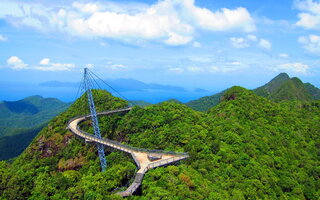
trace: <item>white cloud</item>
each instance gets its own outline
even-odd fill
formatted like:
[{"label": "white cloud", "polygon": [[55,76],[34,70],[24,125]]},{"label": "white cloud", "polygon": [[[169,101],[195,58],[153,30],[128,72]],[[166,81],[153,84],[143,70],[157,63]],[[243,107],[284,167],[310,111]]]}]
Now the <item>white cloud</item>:
[{"label": "white cloud", "polygon": [[203,70],[203,68],[194,66],[189,67],[187,68],[189,72],[195,73],[200,72],[204,71]]},{"label": "white cloud", "polygon": [[149,40],[159,41],[169,45],[183,45],[191,42],[197,30],[221,31],[234,30],[250,32],[255,30],[255,23],[247,9],[240,7],[233,9],[224,8],[220,10],[214,11],[196,6],[194,0],[163,0],[150,5],[140,6],[125,6],[115,3],[105,2],[89,2],[87,3],[73,2],[72,5],[67,5],[62,8],[54,7],[49,7],[40,3],[27,3],[15,1],[4,0],[1,6],[0,17],[6,20],[16,26],[25,26],[34,28],[44,32],[56,32],[67,33],[74,36],[87,37],[104,37],[117,39],[126,41]]},{"label": "white cloud", "polygon": [[191,16],[197,25],[205,29],[209,30],[220,31],[234,29],[240,29],[246,32],[251,32],[255,30],[254,22],[249,13],[245,8],[239,7],[234,10],[223,8],[219,11],[213,12],[205,8],[199,8],[194,5],[194,0],[183,0],[175,2],[181,2],[184,7],[185,11]]},{"label": "white cloud", "polygon": [[260,47],[268,50],[271,50],[272,45],[271,42],[265,39],[260,39],[259,44]]},{"label": "white cloud", "polygon": [[307,50],[309,52],[316,55],[320,55],[320,36],[310,34],[312,35],[307,36],[303,36],[299,37],[298,42],[303,45],[303,48]]},{"label": "white cloud", "polygon": [[10,57],[7,61],[8,66],[13,69],[16,70],[27,69],[28,67],[28,65],[24,63],[24,61],[20,59],[20,58],[16,56],[11,56],[13,57]]},{"label": "white cloud", "polygon": [[171,33],[170,35],[169,33],[169,38],[166,40],[165,41],[166,44],[174,46],[183,45],[189,43],[193,38],[190,36],[183,36],[175,33]]},{"label": "white cloud", "polygon": [[229,65],[241,65],[241,63],[236,61],[235,62],[227,63]]},{"label": "white cloud", "polygon": [[279,65],[273,69],[276,71],[287,71],[299,74],[305,74],[309,68],[310,67],[306,64],[300,63],[286,63],[288,64],[283,64]]},{"label": "white cloud", "polygon": [[108,61],[104,67],[104,68],[108,68],[106,69],[116,71],[121,71],[129,69],[130,68],[126,65],[121,64],[112,62],[113,61]]},{"label": "white cloud", "polygon": [[258,44],[258,46],[264,49],[271,50],[272,45],[271,42],[265,39],[258,39],[258,37],[254,35],[250,34],[245,37],[232,37],[229,39],[231,43],[234,48],[245,48],[249,47],[253,44]]},{"label": "white cloud", "polygon": [[7,61],[7,65],[11,68],[15,70],[19,70],[24,69],[30,70],[49,71],[69,71],[74,68],[75,68],[75,65],[73,64],[61,63],[52,63],[49,58],[44,58],[40,60],[39,65],[40,66],[30,66],[18,57],[16,56],[11,56]]},{"label": "white cloud", "polygon": [[289,55],[285,53],[282,53],[278,55],[279,57],[284,58],[289,58]]},{"label": "white cloud", "polygon": [[303,27],[307,29],[320,29],[320,3],[319,1],[307,0],[298,0],[300,1],[296,1],[295,6],[298,10],[302,11],[302,12],[298,14],[299,20],[300,21],[296,22],[296,25],[299,26]]},{"label": "white cloud", "polygon": [[215,73],[228,73],[238,71],[240,71],[247,68],[247,66],[237,61],[231,61],[233,62],[223,63],[217,63],[213,65],[211,64],[213,63],[198,63],[201,65],[197,66],[191,66],[183,68],[181,67],[171,68],[167,69],[171,72],[176,73],[182,73],[182,72],[195,74],[196,73],[200,74]]},{"label": "white cloud", "polygon": [[123,70],[129,68],[127,66],[120,64],[113,64],[109,66],[110,69],[115,70]]},{"label": "white cloud", "polygon": [[246,39],[245,38],[241,38],[231,37],[230,40],[231,43],[234,48],[244,48],[249,47],[249,45]]},{"label": "white cloud", "polygon": [[4,42],[9,40],[5,37],[6,36],[1,35],[0,36],[0,42]]},{"label": "white cloud", "polygon": [[50,59],[48,58],[43,58],[39,63],[39,64],[44,65],[48,65],[50,63]]},{"label": "white cloud", "polygon": [[176,67],[178,68],[169,68],[169,71],[175,73],[180,73],[184,72],[184,69],[182,68]]},{"label": "white cloud", "polygon": [[35,66],[34,68],[35,70],[44,71],[69,71],[74,68],[75,68],[75,65],[73,64],[57,63],[51,63],[49,58],[44,58],[39,62],[40,66]]},{"label": "white cloud", "polygon": [[257,41],[257,37],[255,35],[249,34],[248,36],[247,34],[247,39],[251,41]]},{"label": "white cloud", "polygon": [[73,1],[72,6],[75,8],[84,13],[94,13],[100,11],[100,7],[103,6],[96,3],[89,3],[83,4],[78,2],[74,2]]}]

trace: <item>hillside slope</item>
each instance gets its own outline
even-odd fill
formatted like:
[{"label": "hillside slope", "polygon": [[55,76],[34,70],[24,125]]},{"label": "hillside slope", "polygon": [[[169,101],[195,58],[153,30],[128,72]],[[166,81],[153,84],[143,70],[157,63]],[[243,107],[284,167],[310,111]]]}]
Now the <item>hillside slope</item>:
[{"label": "hillside slope", "polygon": [[284,82],[280,87],[268,96],[270,99],[277,102],[285,100],[298,100],[307,101],[312,99],[311,96],[308,91],[305,87],[301,80],[295,77],[296,78],[293,78]]},{"label": "hillside slope", "polygon": [[37,134],[47,123],[50,119],[57,115],[61,112],[68,108],[70,104],[66,103],[54,98],[44,98],[40,96],[33,96],[17,101],[4,101],[0,102],[0,160],[4,160],[12,158],[17,156],[29,145],[32,140]]},{"label": "hillside slope", "polygon": [[309,93],[311,95],[312,99],[316,100],[320,100],[320,89],[316,87],[310,83],[305,83],[305,85],[304,83],[305,87]]},{"label": "hillside slope", "polygon": [[[161,167],[148,171],[143,179],[141,193],[127,199],[316,199],[320,198],[319,166],[320,126],[320,101],[275,103],[241,87],[231,87],[221,98],[221,103],[210,109],[208,113],[197,112],[186,106],[172,102],[167,102],[142,108],[136,107],[125,115],[104,116],[99,119],[103,136],[139,147],[189,152],[190,157],[179,165]],[[115,192],[132,178],[135,170],[134,163],[128,155],[107,148],[107,171],[102,173],[100,170],[96,147],[76,138],[64,128],[70,118],[88,112],[84,95],[74,103],[68,110],[52,120],[47,127],[43,129],[23,154],[10,166],[0,161],[0,193],[2,198],[13,199],[122,199]],[[99,111],[125,107],[128,103],[103,91],[94,91],[95,103]],[[81,127],[92,132],[89,122],[84,122]]]},{"label": "hillside slope", "polygon": [[70,104],[66,103],[54,98],[44,98],[40,96],[33,96],[17,101],[4,101],[0,102],[0,126],[4,127],[19,128],[30,128],[42,124],[66,109]]},{"label": "hillside slope", "polygon": [[210,109],[212,107],[218,104],[225,91],[222,91],[222,92],[209,96],[207,96],[194,100],[191,101],[184,104],[191,108],[198,111],[206,111]]},{"label": "hillside slope", "polygon": [[33,128],[23,128],[11,129],[11,131],[15,131],[9,136],[4,136],[0,137],[0,160],[7,160],[11,158],[13,158],[21,154],[31,142],[33,139],[40,131],[47,124],[43,124]]}]

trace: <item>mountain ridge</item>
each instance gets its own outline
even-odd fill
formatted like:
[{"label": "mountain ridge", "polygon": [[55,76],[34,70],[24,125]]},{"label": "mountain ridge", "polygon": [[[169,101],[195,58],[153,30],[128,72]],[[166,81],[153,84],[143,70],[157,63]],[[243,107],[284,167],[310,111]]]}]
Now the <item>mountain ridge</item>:
[{"label": "mountain ridge", "polygon": [[[290,78],[288,74],[284,73],[281,73],[264,85],[252,90],[258,95],[264,97],[268,98],[273,101],[294,100],[307,101],[320,99],[320,89],[309,83],[303,83],[300,79],[296,77]],[[196,110],[201,111],[207,111],[212,107],[218,104],[223,96],[226,90],[221,92],[210,96],[206,96],[195,100],[190,101],[184,104]]]},{"label": "mountain ridge", "polygon": [[276,101],[289,100],[312,100],[311,95],[305,86],[305,85],[299,78],[295,77],[291,78],[285,73],[280,73],[279,75],[274,78],[266,84],[253,90],[254,92],[260,96],[266,97],[271,99],[272,100]]}]

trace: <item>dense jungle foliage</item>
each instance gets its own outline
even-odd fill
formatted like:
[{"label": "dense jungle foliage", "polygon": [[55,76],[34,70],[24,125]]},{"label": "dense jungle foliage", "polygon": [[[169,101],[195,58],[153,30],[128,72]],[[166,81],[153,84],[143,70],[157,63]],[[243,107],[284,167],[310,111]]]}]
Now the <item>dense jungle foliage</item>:
[{"label": "dense jungle foliage", "polygon": [[[189,153],[190,158],[174,165],[152,169],[146,173],[139,192],[127,199],[269,199],[320,199],[320,101],[286,101],[275,103],[266,98],[258,96],[253,92],[240,87],[232,87],[224,93],[219,104],[213,107],[207,112],[198,112],[184,105],[171,102],[148,106],[144,108],[136,107],[126,114],[99,117],[101,130],[104,136],[137,147],[171,150]],[[82,96],[66,111],[53,119],[38,135],[27,149],[11,165],[0,161],[0,194],[2,199],[122,199],[116,193],[127,186],[137,169],[134,162],[128,154],[106,148],[108,165],[106,172],[100,172],[99,161],[95,145],[86,143],[65,129],[70,118],[88,113],[86,97]],[[126,107],[128,103],[104,91],[96,90],[93,93],[97,110],[100,111]],[[89,122],[84,122],[83,127],[92,130]]]}]

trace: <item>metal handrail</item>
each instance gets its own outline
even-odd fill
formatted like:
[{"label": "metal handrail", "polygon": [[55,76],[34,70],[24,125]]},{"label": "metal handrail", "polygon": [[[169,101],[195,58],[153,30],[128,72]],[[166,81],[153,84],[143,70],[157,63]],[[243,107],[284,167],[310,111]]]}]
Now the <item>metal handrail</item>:
[{"label": "metal handrail", "polygon": [[[132,110],[132,107],[130,107],[121,109],[106,111],[102,112],[98,112],[97,115],[104,115],[113,114],[119,112],[123,112]],[[84,118],[84,120],[90,117],[91,116],[90,114],[86,114],[86,115],[77,116],[72,118],[68,121],[67,126],[68,127],[70,123],[76,119],[80,118]]]},{"label": "metal handrail", "polygon": [[[177,152],[161,150],[154,150],[142,148],[135,147],[129,146],[130,145],[120,143],[120,142],[104,138],[99,138],[96,136],[92,134],[86,132],[80,129],[78,125],[77,126],[77,131],[81,132],[82,134],[86,136],[87,139],[95,141],[103,145],[107,145],[102,142],[113,144],[119,148],[122,148],[127,150],[130,151],[142,152],[155,153],[159,153],[175,155],[183,155],[188,156],[188,153],[182,152]],[[97,115],[106,115],[113,114],[115,113],[128,111],[132,109],[131,107],[128,108],[120,109],[102,112],[97,113]],[[85,116],[75,117],[68,121],[68,128],[72,131],[69,127],[70,123],[75,120],[77,119],[84,118],[79,121],[80,122],[85,120],[91,115],[83,115]]]}]

